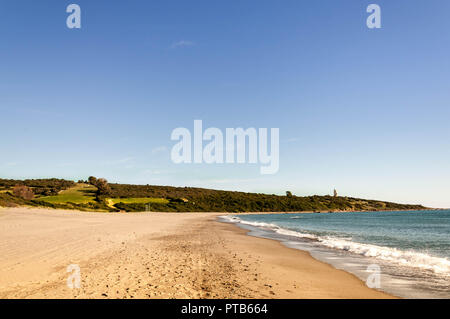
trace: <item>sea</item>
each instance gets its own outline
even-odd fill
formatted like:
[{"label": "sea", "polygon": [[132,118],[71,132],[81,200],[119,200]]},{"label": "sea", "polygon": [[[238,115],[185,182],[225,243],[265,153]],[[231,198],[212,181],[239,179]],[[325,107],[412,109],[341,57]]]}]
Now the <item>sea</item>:
[{"label": "sea", "polygon": [[408,298],[450,298],[450,210],[429,210],[423,211],[346,212],[342,213],[290,213],[226,215],[220,217],[222,221],[235,224],[249,231],[249,235],[277,240],[291,248],[308,251],[314,258],[355,275],[365,282],[369,287],[378,289],[399,297]]}]

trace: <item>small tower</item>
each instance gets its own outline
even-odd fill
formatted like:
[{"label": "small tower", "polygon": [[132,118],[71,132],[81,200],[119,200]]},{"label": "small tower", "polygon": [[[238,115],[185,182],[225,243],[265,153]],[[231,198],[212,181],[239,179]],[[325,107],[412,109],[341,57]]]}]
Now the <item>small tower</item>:
[{"label": "small tower", "polygon": [[337,191],[335,188],[333,192],[334,197],[337,197],[338,195]]}]

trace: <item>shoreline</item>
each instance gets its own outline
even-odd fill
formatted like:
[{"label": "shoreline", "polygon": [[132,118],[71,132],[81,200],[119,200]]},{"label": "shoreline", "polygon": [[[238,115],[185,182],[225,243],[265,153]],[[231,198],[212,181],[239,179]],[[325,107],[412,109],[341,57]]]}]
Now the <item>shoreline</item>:
[{"label": "shoreline", "polygon": [[[254,252],[258,253],[260,260],[267,263],[264,270],[274,278],[278,277],[283,273],[289,277],[282,281],[284,285],[290,285],[290,281],[295,282],[295,286],[309,287],[307,289],[295,292],[299,294],[294,298],[305,299],[315,298],[322,299],[394,299],[400,298],[385,292],[367,287],[363,281],[356,276],[344,270],[337,269],[329,264],[312,257],[310,253],[306,251],[286,246],[280,241],[275,239],[254,236],[249,234],[251,231],[235,224],[222,221],[217,221],[217,223],[225,224],[241,244],[251,238],[251,243],[244,243],[244,245],[250,244]],[[286,295],[281,298],[291,299],[292,297]]]},{"label": "shoreline", "polygon": [[[356,276],[315,259],[307,252],[285,247],[279,241],[248,236],[246,230],[217,220],[224,213],[160,213],[114,214],[36,209],[13,208],[0,210],[0,298],[164,298],[236,298],[259,298],[263,299],[280,298],[294,299],[301,298],[397,298],[388,294],[369,288]],[[67,267],[71,264],[78,264],[81,270],[81,289],[71,289],[67,288]]]}]

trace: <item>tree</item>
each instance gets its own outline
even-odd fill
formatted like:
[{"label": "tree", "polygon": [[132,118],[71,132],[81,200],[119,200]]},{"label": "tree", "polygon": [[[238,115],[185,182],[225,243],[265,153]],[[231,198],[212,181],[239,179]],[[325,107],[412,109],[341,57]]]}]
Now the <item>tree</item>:
[{"label": "tree", "polygon": [[102,178],[98,179],[96,181],[95,187],[96,186],[98,190],[97,191],[98,195],[108,195],[111,193],[111,189],[106,179]]},{"label": "tree", "polygon": [[95,186],[97,182],[97,178],[93,177],[95,176],[90,176],[88,179],[88,183]]},{"label": "tree", "polygon": [[26,200],[30,200],[34,198],[34,194],[32,188],[22,185],[17,185],[13,188],[13,192],[14,196],[19,197]]},{"label": "tree", "polygon": [[286,196],[290,198],[293,196],[291,192],[292,191],[286,191]]}]

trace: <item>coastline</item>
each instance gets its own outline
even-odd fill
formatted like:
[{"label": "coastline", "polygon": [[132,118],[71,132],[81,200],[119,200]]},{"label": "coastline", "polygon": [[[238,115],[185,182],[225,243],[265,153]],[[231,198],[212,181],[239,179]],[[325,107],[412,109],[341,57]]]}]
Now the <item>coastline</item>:
[{"label": "coastline", "polygon": [[[159,213],[115,214],[16,208],[0,210],[0,298],[229,298],[346,298],[350,299],[381,298],[396,298],[388,294],[369,288],[356,276],[315,259],[307,252],[286,247],[277,241],[249,236],[246,230],[217,220],[219,213]],[[79,264],[81,271],[81,289],[69,289],[66,283],[68,274],[66,269],[69,264]]]}]

